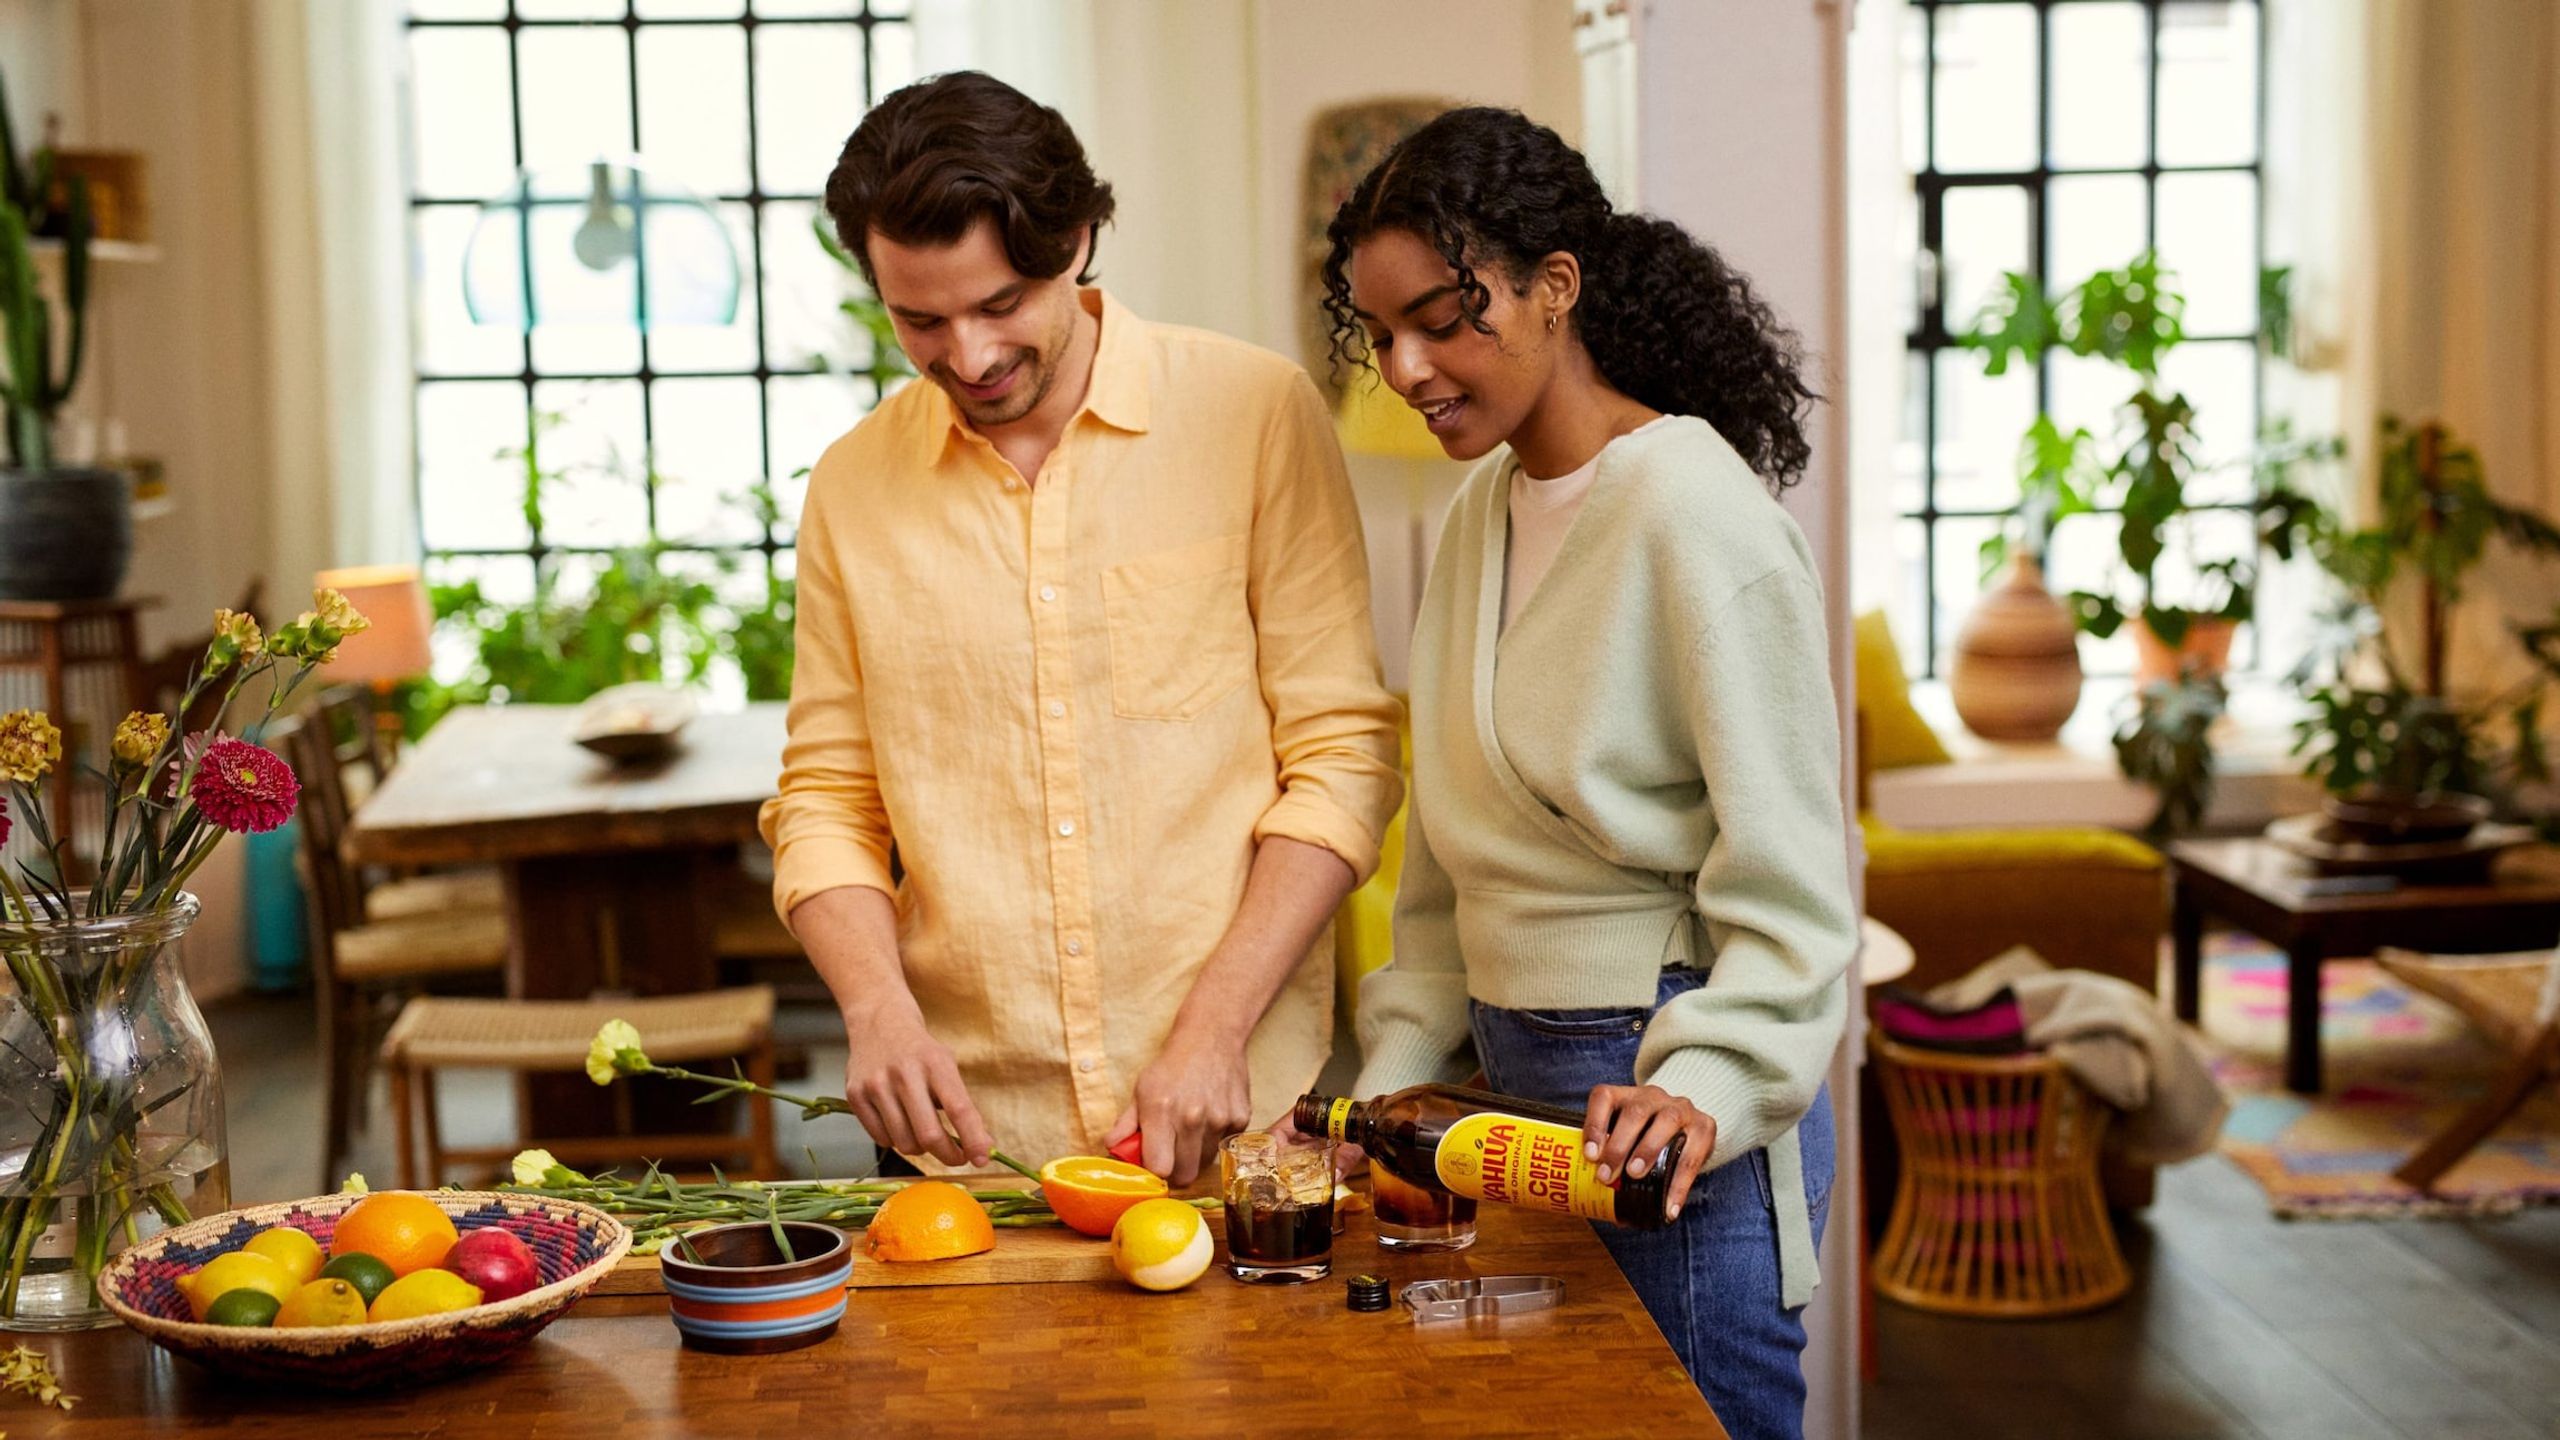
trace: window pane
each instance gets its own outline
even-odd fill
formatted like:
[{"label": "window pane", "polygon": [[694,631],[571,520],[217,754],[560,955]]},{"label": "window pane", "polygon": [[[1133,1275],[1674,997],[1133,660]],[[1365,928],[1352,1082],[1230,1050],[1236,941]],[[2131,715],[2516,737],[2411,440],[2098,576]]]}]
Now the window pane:
[{"label": "window pane", "polygon": [[545,381],[534,386],[535,406],[548,420],[541,436],[539,458],[546,485],[543,492],[544,538],[547,543],[570,546],[626,546],[644,544],[649,538],[641,386],[635,381],[581,382]]},{"label": "window pane", "polygon": [[859,0],[755,0],[755,10],[760,17],[785,18],[814,16],[833,18],[854,16],[862,10]]},{"label": "window pane", "polygon": [[768,397],[771,445],[769,472],[787,523],[796,529],[807,478],[792,473],[814,465],[826,448],[852,428],[872,403],[869,383],[852,377],[831,376],[779,377],[770,382]]},{"label": "window pane", "polygon": [[772,202],[763,207],[767,360],[776,371],[815,368],[822,363],[844,370],[867,370],[872,360],[869,336],[838,309],[844,298],[859,289],[859,276],[826,254],[815,235],[819,207],[810,202]]},{"label": "window pane", "polygon": [[411,116],[408,139],[417,194],[478,199],[503,191],[514,174],[510,113],[505,102],[509,81],[506,35],[500,30],[420,29],[409,34]]},{"label": "window pane", "polygon": [[[2063,519],[2057,526],[2046,566],[2048,586],[2058,597],[2075,590],[2092,590],[2124,597],[2117,588],[2122,566],[2117,548],[2121,529],[2120,517],[2113,514],[2087,514]],[[2127,628],[2104,642],[2084,635],[2079,643],[2084,666],[2090,674],[2128,674],[2134,664],[2134,644]]]},{"label": "window pane", "polygon": [[535,20],[621,19],[626,13],[624,0],[515,0],[517,14],[523,19]]},{"label": "window pane", "polygon": [[1939,10],[1936,17],[1935,168],[1950,172],[2021,170],[2034,166],[2037,152],[2037,25],[2035,8],[2025,4],[1984,4]]},{"label": "window pane", "polygon": [[[2190,343],[2174,348],[2162,363],[2162,385],[2185,395],[2196,412],[2196,456],[2203,464],[2221,464],[2245,459],[2254,447],[2258,425],[2253,387],[2256,352],[2251,341]],[[2229,472],[2199,480],[2196,494],[2200,500],[2238,500],[2249,494],[2250,478],[2246,465],[2234,465]]]},{"label": "window pane", "polygon": [[1929,600],[1925,558],[1928,526],[1920,520],[1899,521],[1894,528],[1895,578],[1888,607],[1897,647],[1904,658],[1907,674],[1921,675],[1929,644]]},{"label": "window pane", "polygon": [[761,541],[763,532],[745,492],[762,479],[759,386],[752,378],[730,379],[665,379],[651,386],[659,538],[692,543],[746,544]]},{"label": "window pane", "polygon": [[1916,350],[1907,352],[1902,399],[1901,431],[1894,448],[1894,503],[1897,513],[1916,513],[1923,503],[1923,461],[1926,453],[1927,419],[1931,398],[1928,384],[1929,368],[1926,353]]},{"label": "window pane", "polygon": [[502,20],[506,12],[505,0],[410,0],[409,12],[414,18],[430,20]]},{"label": "window pane", "polygon": [[2248,164],[2257,158],[2259,13],[2256,4],[2223,3],[2170,3],[2161,10],[2159,164],[2172,165]]},{"label": "window pane", "polygon": [[819,194],[842,147],[864,112],[864,73],[859,29],[850,25],[791,25],[757,30],[755,40],[758,164],[764,189],[785,194]]},{"label": "window pane", "polygon": [[[463,275],[464,253],[481,214],[476,206],[420,206],[412,211],[414,245],[410,286],[419,368],[440,375],[514,375],[523,368],[522,332],[511,326],[474,324],[464,302]],[[485,249],[482,260],[504,271],[502,285],[511,290],[520,289],[519,247],[507,245]]]},{"label": "window pane", "polygon": [[1997,529],[1996,520],[1952,518],[1939,520],[1936,527],[1935,598],[1939,616],[1937,640],[1938,668],[1942,674],[1949,665],[1956,636],[1982,592],[1980,545]]},{"label": "window pane", "polygon": [[2058,5],[2050,14],[2050,164],[2057,168],[2139,167],[2145,158],[2148,93],[2148,24],[2143,6],[2131,3]]},{"label": "window pane", "polygon": [[2115,362],[2058,351],[2048,358],[2048,410],[2061,430],[2087,429],[2108,455],[2112,455],[2122,412],[2137,383],[2131,372]]},{"label": "window pane", "polygon": [[1938,410],[1936,507],[1942,510],[2002,508],[2016,501],[2016,449],[2037,414],[2034,368],[2014,365],[2000,377],[1985,375],[1981,358],[1971,351],[1943,351],[1938,358]]},{"label": "window pane", "polygon": [[2005,290],[2004,272],[2032,270],[2029,192],[2018,186],[1954,188],[1946,191],[1942,204],[1942,291],[1949,328],[1967,330],[1985,305]]},{"label": "window pane", "polygon": [[1913,6],[1905,11],[1900,43],[1902,102],[1900,133],[1903,169],[1914,174],[1928,168],[1927,90],[1925,82],[1928,59],[1929,12]]},{"label": "window pane", "polygon": [[744,14],[744,0],[635,0],[635,14],[642,19],[735,18]]},{"label": "window pane", "polygon": [[625,154],[633,148],[629,63],[626,35],[620,28],[571,27],[523,30],[519,39],[520,92],[523,111],[523,145],[527,166],[538,172],[579,169],[600,156]]},{"label": "window pane", "polygon": [[914,29],[907,25],[875,27],[871,33],[872,50],[871,93],[875,101],[918,79]]},{"label": "window pane", "polygon": [[[499,605],[521,605],[531,600],[534,589],[534,564],[528,557],[518,556],[431,558],[424,565],[424,575],[430,586],[450,586],[476,580],[484,599]],[[478,632],[466,622],[458,620],[438,625],[432,639],[432,673],[438,680],[452,684],[463,679],[474,667],[478,652]]]},{"label": "window pane", "polygon": [[580,204],[545,204],[534,207],[530,224],[532,266],[538,307],[532,332],[532,357],[537,370],[556,373],[629,373],[639,369],[639,335],[634,323],[636,266],[624,262],[598,272],[579,261],[573,248],[575,232],[587,215]]},{"label": "window pane", "polygon": [[2047,189],[2047,288],[2059,295],[2078,285],[2097,271],[2125,266],[2139,255],[2145,246],[2147,195],[2141,176],[2057,177]]},{"label": "window pane", "polygon": [[2257,180],[2247,173],[2164,174],[2158,182],[2158,246],[2163,264],[2175,272],[2175,284],[2187,296],[2186,330],[2193,335],[2236,335],[2253,333],[2257,323]]},{"label": "window pane", "polygon": [[[723,202],[713,205],[729,235],[741,278],[737,315],[729,325],[655,323],[649,335],[653,367],[659,371],[751,370],[757,362],[755,322],[757,299],[753,283],[752,209],[743,203]],[[651,276],[654,294],[663,276],[653,258]]]},{"label": "window pane", "polygon": [[749,187],[744,29],[728,27],[643,28],[637,33],[641,147],[650,167],[706,195],[744,193]]},{"label": "window pane", "polygon": [[503,452],[522,450],[527,432],[523,387],[512,382],[424,383],[419,386],[417,398],[420,507],[423,543],[429,548],[493,548],[527,546],[532,538],[521,511],[522,471],[520,459]]}]

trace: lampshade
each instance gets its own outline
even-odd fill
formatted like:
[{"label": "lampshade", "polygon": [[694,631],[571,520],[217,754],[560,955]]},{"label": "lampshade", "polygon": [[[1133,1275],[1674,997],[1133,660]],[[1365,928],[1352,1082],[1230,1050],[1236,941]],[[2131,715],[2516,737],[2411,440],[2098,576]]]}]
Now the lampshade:
[{"label": "lampshade", "polygon": [[322,676],[327,682],[385,685],[424,674],[431,665],[429,605],[418,571],[411,566],[373,566],[324,570],[315,579],[316,586],[339,590],[370,622],[369,628],[341,643],[335,658],[323,667]]},{"label": "lampshade", "polygon": [[685,185],[643,169],[637,156],[521,173],[512,188],[482,205],[462,265],[467,310],[477,324],[528,327],[537,323],[728,326],[736,318],[741,282],[736,247],[720,215]]},{"label": "lampshade", "polygon": [[1337,434],[1344,449],[1352,453],[1418,460],[1440,460],[1448,457],[1421,416],[1390,389],[1372,366],[1365,365],[1349,377],[1336,412]]}]

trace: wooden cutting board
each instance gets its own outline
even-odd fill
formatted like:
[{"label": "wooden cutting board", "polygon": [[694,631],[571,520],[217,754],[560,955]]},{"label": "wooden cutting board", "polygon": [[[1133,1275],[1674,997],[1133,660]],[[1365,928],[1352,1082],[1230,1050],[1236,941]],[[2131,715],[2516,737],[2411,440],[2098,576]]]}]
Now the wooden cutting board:
[{"label": "wooden cutting board", "polygon": [[[1058,1227],[998,1228],[995,1249],[978,1255],[935,1261],[890,1263],[874,1260],[862,1250],[862,1234],[852,1232],[856,1255],[847,1286],[853,1289],[900,1286],[1043,1283],[1109,1280],[1115,1275],[1107,1242]],[[630,1254],[590,1293],[604,1295],[664,1293],[658,1256]]]}]

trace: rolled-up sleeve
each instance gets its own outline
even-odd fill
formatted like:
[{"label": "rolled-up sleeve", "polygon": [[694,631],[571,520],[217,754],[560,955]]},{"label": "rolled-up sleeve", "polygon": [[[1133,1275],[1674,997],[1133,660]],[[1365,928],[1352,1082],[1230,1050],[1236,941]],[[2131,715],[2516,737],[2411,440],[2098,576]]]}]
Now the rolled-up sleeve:
[{"label": "rolled-up sleeve", "polygon": [[1256,631],[1259,681],[1270,714],[1281,794],[1255,824],[1254,839],[1282,836],[1325,848],[1343,859],[1362,882],[1378,868],[1380,840],[1402,797],[1396,703],[1383,687],[1370,618],[1366,546],[1345,466],[1324,405],[1310,381],[1299,374],[1268,422],[1250,549],[1249,597]]},{"label": "rolled-up sleeve", "polygon": [[828,462],[823,458],[813,476],[798,537],[795,609],[795,664],[779,793],[761,807],[758,827],[775,854],[774,904],[786,924],[797,905],[827,889],[860,884],[894,894],[891,864],[893,834],[879,785],[863,689],[859,653],[839,556],[830,534]]}]

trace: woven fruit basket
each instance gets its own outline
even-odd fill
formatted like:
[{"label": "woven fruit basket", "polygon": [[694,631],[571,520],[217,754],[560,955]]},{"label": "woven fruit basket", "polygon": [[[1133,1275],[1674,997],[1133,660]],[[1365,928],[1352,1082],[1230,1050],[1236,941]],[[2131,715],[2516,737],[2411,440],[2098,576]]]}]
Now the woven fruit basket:
[{"label": "woven fruit basket", "polygon": [[273,1380],[345,1392],[427,1384],[483,1365],[532,1338],[610,1272],[631,1246],[630,1230],[601,1209],[570,1201],[479,1191],[425,1191],[463,1233],[494,1225],[510,1230],[533,1251],[542,1283],[519,1297],[448,1313],[330,1328],[251,1328],[197,1323],[176,1281],[217,1256],[238,1249],[262,1229],[283,1225],[303,1229],[327,1248],[340,1215],[364,1197],[346,1193],[230,1211],[173,1228],[129,1249],[99,1276],[101,1299],[119,1318],[161,1347],[233,1378]]}]

